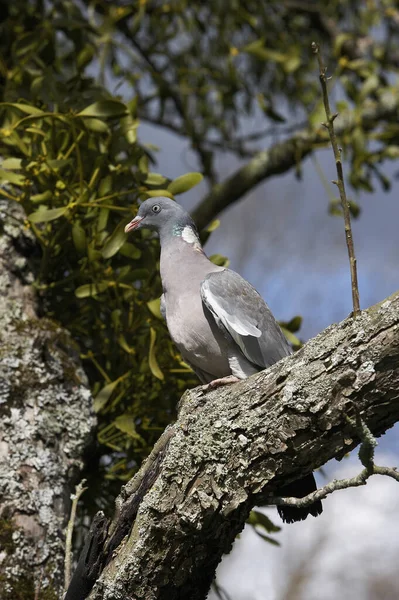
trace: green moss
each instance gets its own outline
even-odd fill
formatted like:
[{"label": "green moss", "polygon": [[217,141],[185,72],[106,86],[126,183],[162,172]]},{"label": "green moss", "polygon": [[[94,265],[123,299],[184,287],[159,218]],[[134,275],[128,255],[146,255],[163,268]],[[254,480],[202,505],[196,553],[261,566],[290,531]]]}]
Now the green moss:
[{"label": "green moss", "polygon": [[[2,589],[2,600],[35,600],[35,588],[33,579],[24,575],[16,579],[11,580],[4,576],[0,575],[0,586]],[[10,591],[5,591],[6,588]]]},{"label": "green moss", "polygon": [[12,554],[14,550],[14,543],[12,535],[16,528],[11,519],[1,518],[0,521],[0,548],[8,554]]}]

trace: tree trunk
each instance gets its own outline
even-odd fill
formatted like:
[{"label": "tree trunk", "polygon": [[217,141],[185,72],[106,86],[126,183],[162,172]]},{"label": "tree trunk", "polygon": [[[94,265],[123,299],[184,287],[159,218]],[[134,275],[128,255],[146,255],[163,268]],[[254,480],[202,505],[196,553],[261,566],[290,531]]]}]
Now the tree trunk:
[{"label": "tree trunk", "polygon": [[102,559],[105,567],[90,596],[91,600],[125,600],[129,599],[162,600],[204,600],[222,555],[229,551],[236,536],[242,529],[252,507],[264,503],[284,484],[300,478],[333,458],[340,458],[359,443],[359,431],[347,420],[359,414],[375,435],[380,435],[399,419],[399,292],[382,303],[365,311],[355,321],[351,318],[330,327],[309,342],[297,353],[240,383],[205,393],[199,387],[183,395],[178,422],[166,430],[149,458],[135,478],[125,486],[117,502],[117,509]]},{"label": "tree trunk", "polygon": [[23,230],[23,215],[17,204],[0,201],[0,496],[0,600],[49,600],[59,598],[63,582],[64,532],[70,505],[70,495],[82,467],[82,454],[90,438],[95,421],[92,410],[92,401],[86,378],[80,365],[78,353],[68,333],[51,320],[39,318],[36,297],[31,285],[34,279],[28,259],[37,252],[33,236]]}]

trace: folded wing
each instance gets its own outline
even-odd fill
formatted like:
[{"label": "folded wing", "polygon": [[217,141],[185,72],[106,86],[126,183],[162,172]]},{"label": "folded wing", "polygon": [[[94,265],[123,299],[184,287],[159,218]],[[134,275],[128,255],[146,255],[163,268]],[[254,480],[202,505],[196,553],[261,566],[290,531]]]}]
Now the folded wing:
[{"label": "folded wing", "polygon": [[290,347],[266,303],[253,286],[235,272],[226,269],[206,276],[201,286],[201,294],[203,302],[210,311],[219,327],[230,335],[246,358],[261,369],[268,367],[292,352]]}]

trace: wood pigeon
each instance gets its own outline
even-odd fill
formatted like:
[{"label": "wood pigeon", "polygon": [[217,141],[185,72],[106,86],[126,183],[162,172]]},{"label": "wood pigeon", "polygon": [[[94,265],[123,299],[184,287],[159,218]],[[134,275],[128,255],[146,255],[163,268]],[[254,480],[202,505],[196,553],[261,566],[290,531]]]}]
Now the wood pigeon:
[{"label": "wood pigeon", "polygon": [[[293,352],[267,305],[252,285],[232,270],[213,264],[204,253],[195,224],[188,213],[174,201],[165,197],[149,198],[142,203],[136,216],[125,228],[125,233],[144,227],[158,232],[161,245],[160,270],[163,289],[161,300],[161,311],[166,321],[170,335],[184,359],[192,368],[202,383],[212,387],[236,382],[268,367]],[[322,505],[319,501],[306,508],[278,507],[278,512],[286,523],[305,519],[309,513],[316,516],[322,512]],[[279,495],[302,497],[317,489],[313,474],[279,489]]]}]

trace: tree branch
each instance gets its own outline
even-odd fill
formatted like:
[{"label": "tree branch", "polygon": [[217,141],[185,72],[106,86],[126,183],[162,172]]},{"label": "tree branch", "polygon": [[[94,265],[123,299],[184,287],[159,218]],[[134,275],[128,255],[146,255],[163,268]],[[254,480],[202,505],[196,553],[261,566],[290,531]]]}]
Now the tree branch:
[{"label": "tree branch", "polygon": [[[347,420],[359,415],[373,435],[379,435],[399,420],[399,292],[380,304],[362,312],[357,320],[349,319],[324,331],[295,354],[238,384],[206,393],[199,387],[183,395],[177,423],[169,428],[160,439],[156,453],[124,490],[120,497],[114,532],[125,507],[135,502],[137,508],[123,540],[113,549],[111,559],[90,594],[92,600],[132,598],[150,600],[205,599],[217,566],[223,554],[229,551],[236,536],[243,527],[250,511],[254,506],[269,501],[281,487],[305,475],[334,457],[339,459],[364,439],[364,433]],[[382,466],[381,470],[393,476],[394,471]]]},{"label": "tree branch", "polygon": [[[324,500],[327,496],[335,491],[366,485],[367,481],[371,476],[376,474],[388,476],[399,482],[399,474],[395,468],[377,466],[374,462],[374,450],[378,443],[367,426],[357,413],[356,417],[357,423],[356,427],[362,442],[359,451],[359,458],[364,468],[359,474],[351,478],[339,480],[334,480],[321,488],[301,498],[286,497],[282,498],[280,497],[270,498],[268,502],[272,505],[291,506],[302,508],[309,506],[314,502],[318,500]],[[347,420],[350,424],[354,424],[352,420],[348,418]]]},{"label": "tree branch", "polygon": [[[329,140],[328,134],[322,127],[318,129],[306,128],[300,131],[287,140],[272,145],[269,149],[257,153],[252,159],[221,183],[213,187],[196,208],[192,215],[200,230],[208,224],[222,211],[239,200],[261,182],[271,177],[285,173],[300,163],[319,146],[325,146]],[[396,121],[399,117],[399,96],[392,93],[385,93],[378,101],[365,107],[361,113],[347,111],[340,114],[340,118],[336,125],[336,135],[343,135],[352,132],[356,126],[360,126],[364,131],[369,131],[379,124],[384,121]]]}]

